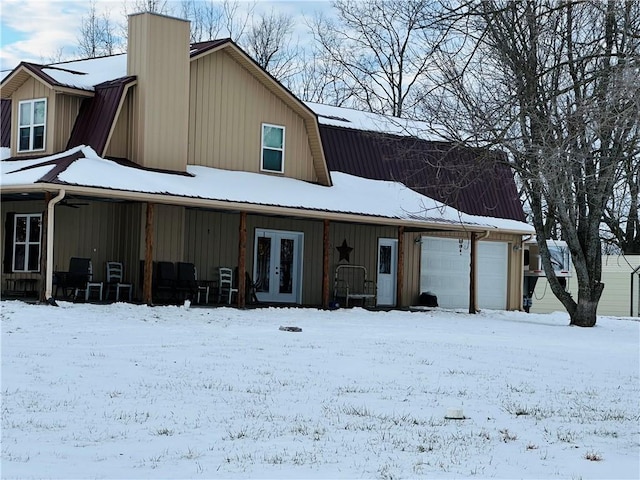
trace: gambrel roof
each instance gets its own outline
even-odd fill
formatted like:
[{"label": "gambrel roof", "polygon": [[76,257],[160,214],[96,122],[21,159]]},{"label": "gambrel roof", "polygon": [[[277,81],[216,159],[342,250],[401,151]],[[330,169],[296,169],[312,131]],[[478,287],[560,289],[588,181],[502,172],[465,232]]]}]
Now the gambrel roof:
[{"label": "gambrel roof", "polygon": [[[318,177],[323,184],[331,185],[330,172],[341,172],[368,179],[400,182],[417,192],[468,214],[508,219],[524,222],[525,218],[511,170],[505,162],[495,161],[499,154],[487,150],[461,147],[436,137],[425,137],[419,122],[406,121],[382,115],[299,101],[293,94],[259,66],[229,38],[191,44],[190,56],[192,61],[222,49],[265,84],[273,94],[289,104],[305,121]],[[111,56],[49,65],[22,63],[2,80],[2,143],[7,147],[10,137],[10,101],[4,100],[30,76],[35,77],[55,90],[85,96],[66,148],[88,145],[100,155],[104,154],[128,89],[136,83],[136,77],[127,75],[127,54]]]},{"label": "gambrel roof", "polygon": [[448,141],[438,135],[431,124],[373,113],[307,102],[318,116],[324,149],[330,171],[346,173],[369,179],[401,182],[415,191],[469,214],[525,221],[525,217],[512,172],[502,153],[485,148],[471,148]]}]

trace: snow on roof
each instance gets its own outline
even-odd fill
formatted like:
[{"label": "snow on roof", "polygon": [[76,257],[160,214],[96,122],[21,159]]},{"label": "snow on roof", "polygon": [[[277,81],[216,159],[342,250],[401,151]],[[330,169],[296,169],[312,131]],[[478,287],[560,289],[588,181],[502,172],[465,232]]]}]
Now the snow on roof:
[{"label": "snow on roof", "polygon": [[433,134],[434,126],[424,122],[357,110],[347,108],[331,106],[317,103],[305,102],[308,107],[317,114],[319,124],[360,130],[384,133],[403,136],[414,136],[425,140],[438,141],[442,141],[443,137]]},{"label": "snow on roof", "polygon": [[189,165],[187,169],[188,175],[151,171],[124,165],[111,160],[100,158],[91,148],[82,146],[55,156],[33,160],[2,162],[1,184],[6,186],[37,183],[39,179],[51,169],[51,165],[37,166],[56,158],[67,157],[80,149],[85,157],[74,161],[57,177],[60,182],[79,186],[105,188],[115,190],[255,204],[401,219],[411,222],[423,222],[501,228],[529,233],[532,229],[529,225],[516,221],[468,215],[416,192],[397,182],[372,180],[337,172],[332,173],[333,186],[328,187],[286,177]]},{"label": "snow on roof", "polygon": [[61,85],[86,90],[93,90],[95,85],[127,75],[127,54],[118,54],[118,55],[67,62],[48,66],[41,67],[42,72],[48,75]]}]

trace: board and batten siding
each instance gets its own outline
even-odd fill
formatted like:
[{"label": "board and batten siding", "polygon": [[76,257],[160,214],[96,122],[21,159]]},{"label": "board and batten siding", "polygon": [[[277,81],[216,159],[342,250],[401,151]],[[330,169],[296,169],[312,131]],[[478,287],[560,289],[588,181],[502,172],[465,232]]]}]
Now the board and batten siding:
[{"label": "board and batten siding", "polygon": [[223,267],[236,268],[238,260],[238,241],[239,215],[235,213],[228,213],[195,209],[187,209],[185,215],[185,244],[184,261],[193,263],[196,267],[198,278],[202,280],[216,280],[218,276],[217,267]]},{"label": "board and batten siding", "polygon": [[[55,130],[53,133],[54,138],[53,151],[56,152],[65,150],[69,141],[70,136],[77,118],[83,98],[75,96],[62,94],[56,95],[55,114]],[[102,152],[96,152],[99,154]]]},{"label": "board and batten siding", "polygon": [[[12,117],[11,122],[11,156],[42,154],[51,154],[56,152],[54,138],[55,126],[56,96],[54,92],[41,82],[31,77],[24,82],[13,94],[11,98]],[[45,150],[22,152],[18,153],[18,132],[19,102],[25,100],[41,99],[39,98],[47,98],[47,115],[45,127],[46,131],[45,136]]]},{"label": "board and batten siding", "polygon": [[[597,310],[597,315],[603,315],[627,317],[631,314],[631,272],[640,265],[640,255],[631,255],[625,256],[611,255],[602,257],[602,281],[605,285]],[[548,313],[556,311],[565,311],[564,307],[553,294],[545,278],[539,278],[534,291],[533,305],[531,309],[531,313]],[[638,305],[640,301],[640,280],[636,274],[634,281],[633,316],[639,316]],[[577,280],[575,276],[575,270],[572,265],[573,276],[567,279],[567,289],[577,301],[578,289]]]},{"label": "board and batten siding", "polygon": [[[183,261],[184,257],[185,235],[185,220],[186,212],[184,207],[159,204],[156,204],[154,208],[153,245],[153,257],[154,261],[163,261],[176,262]],[[144,259],[145,245],[146,205],[141,210],[140,233],[140,245],[141,259]]]},{"label": "board and batten siding", "polygon": [[107,146],[105,155],[106,157],[127,158],[135,162],[134,149],[134,142],[137,142],[138,135],[134,115],[137,111],[133,106],[136,93],[135,86],[129,90],[115,123],[111,137]]},{"label": "board and batten siding", "polygon": [[253,278],[253,267],[256,229],[270,230],[303,233],[302,280],[302,304],[318,306],[322,304],[322,281],[323,273],[322,269],[323,247],[323,221],[278,217],[247,215],[247,270]]},{"label": "board and batten siding", "polygon": [[186,171],[188,116],[189,60],[189,22],[175,18],[147,13],[129,15],[128,23],[127,73],[137,77],[135,122],[139,127],[136,143],[132,147],[132,154],[129,158],[146,167],[180,171]]},{"label": "board and batten siding", "polygon": [[5,249],[7,245],[5,241],[6,235],[6,227],[5,223],[7,219],[7,213],[12,212],[18,214],[31,214],[44,213],[45,205],[45,201],[26,201],[20,202],[4,201],[0,203],[0,245],[1,243],[0,252],[0,266],[2,269],[2,276],[0,286],[0,291],[4,291],[7,286],[5,280],[8,278],[14,279],[23,278],[35,278],[40,280],[35,288],[39,291],[42,287],[41,275],[40,272],[24,272],[6,273],[4,270],[4,261]]},{"label": "board and batten siding", "polygon": [[188,164],[259,173],[261,160],[261,143],[262,123],[285,126],[284,176],[312,182],[317,182],[305,121],[293,109],[271,92],[256,78],[224,51],[218,51],[191,62]]}]

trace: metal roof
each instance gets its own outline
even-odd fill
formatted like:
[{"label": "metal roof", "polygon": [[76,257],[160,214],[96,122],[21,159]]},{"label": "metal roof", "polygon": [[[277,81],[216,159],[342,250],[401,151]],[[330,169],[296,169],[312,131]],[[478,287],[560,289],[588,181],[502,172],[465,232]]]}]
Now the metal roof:
[{"label": "metal roof", "polygon": [[468,214],[525,221],[525,217],[512,172],[499,153],[485,149],[475,149],[463,147],[447,142],[430,141],[406,136],[400,136],[325,125],[320,124],[320,130],[324,149],[330,171],[338,171],[369,179],[397,181],[424,195],[442,202]]},{"label": "metal roof", "polygon": [[95,86],[95,93],[93,97],[84,99],[81,106],[67,145],[67,149],[82,145],[91,146],[96,152],[103,153],[111,130],[116,119],[116,115],[126,87],[135,81],[136,76],[129,76],[100,84]]},{"label": "metal roof", "polygon": [[0,147],[10,147],[11,141],[11,100],[2,98],[0,102],[0,122],[1,120],[0,129]]}]

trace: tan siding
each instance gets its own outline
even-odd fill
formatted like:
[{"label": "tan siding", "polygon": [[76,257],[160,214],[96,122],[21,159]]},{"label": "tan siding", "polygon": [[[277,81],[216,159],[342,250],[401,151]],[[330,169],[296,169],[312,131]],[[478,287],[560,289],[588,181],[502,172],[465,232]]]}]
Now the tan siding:
[{"label": "tan siding", "polygon": [[[605,286],[597,311],[598,315],[624,316],[630,316],[631,290],[631,272],[640,265],[640,255],[631,255],[626,257],[616,256],[603,256],[602,281]],[[534,294],[533,305],[531,309],[531,313],[547,313],[555,311],[565,311],[564,306],[560,303],[552,292],[545,278],[540,278],[537,283]],[[638,307],[640,288],[640,279],[636,275],[634,282],[633,316],[639,316]],[[567,288],[577,301],[578,295],[578,285],[575,276],[568,279]]]},{"label": "tan siding", "polygon": [[347,244],[354,249],[350,253],[349,263],[352,265],[361,265],[366,267],[369,279],[377,281],[376,275],[377,269],[377,251],[379,238],[398,238],[397,227],[373,226],[333,222],[330,225],[330,231],[329,262],[331,275],[330,282],[331,295],[333,295],[333,274],[340,260],[340,254],[337,249],[346,240]]},{"label": "tan siding", "polygon": [[53,149],[56,152],[65,150],[66,148],[82,102],[84,98],[68,95],[59,94],[56,96],[55,117],[55,127]]},{"label": "tan siding", "polygon": [[260,173],[261,135],[262,122],[285,126],[285,176],[313,182],[317,181],[304,120],[283,101],[277,97],[226,53],[219,51],[191,63],[189,131],[189,164]]},{"label": "tan siding", "polygon": [[256,229],[262,229],[299,232],[304,234],[303,256],[302,305],[322,305],[322,266],[323,238],[323,222],[317,221],[272,217],[247,216],[247,269],[252,276],[253,268],[255,233]]},{"label": "tan siding", "polygon": [[[15,91],[11,98],[12,102],[11,143],[11,152],[12,156],[22,155],[45,154],[55,153],[54,148],[55,117],[56,103],[56,96],[53,91],[40,82],[30,77],[20,88]],[[25,100],[39,99],[40,98],[47,98],[47,112],[46,127],[45,150],[43,151],[18,153],[18,122],[19,102]]]},{"label": "tan siding", "polygon": [[[138,204],[123,204],[77,200],[70,203],[88,203],[75,208],[60,206],[55,207],[54,256],[53,261],[54,271],[66,271],[71,257],[91,258],[94,271],[94,279],[104,281],[106,261],[120,261],[124,263],[126,279],[136,280],[136,266],[139,256],[137,236],[138,228],[135,224],[140,216],[134,213],[141,210]],[[2,202],[2,234],[0,238],[4,239],[4,221],[7,212],[28,213],[37,213],[45,211],[44,202]],[[4,241],[2,241],[2,255],[4,255]]]},{"label": "tan siding", "polygon": [[[173,262],[182,261],[184,257],[185,207],[177,207],[166,205],[160,205],[156,204],[154,211],[154,234],[153,255],[154,261],[168,261]],[[145,230],[146,207],[141,210],[140,237],[140,250],[143,260],[145,249]]]},{"label": "tan siding", "polygon": [[[142,217],[142,204],[137,203],[133,204],[124,204],[119,209],[119,226],[120,230],[119,247],[118,252],[114,254],[112,260],[123,262],[124,269],[125,281],[134,283],[134,292],[139,292],[142,283],[140,279],[140,262],[144,257],[144,250],[140,251],[140,224]],[[135,298],[141,298],[141,293],[136,293]]]},{"label": "tan siding", "polygon": [[55,208],[55,231],[54,270],[66,271],[71,257],[91,258],[94,272],[94,280],[103,281],[105,274],[105,262],[119,257],[119,249],[121,232],[119,218],[119,205],[110,203],[88,202],[81,203],[89,203],[78,208],[59,206]]},{"label": "tan siding", "polygon": [[139,137],[134,156],[140,164],[149,167],[182,171],[186,170],[188,123],[189,53],[189,22],[152,14],[129,15],[128,74],[137,76]]},{"label": "tan siding", "polygon": [[122,158],[128,158],[135,162],[135,159],[130,156],[131,152],[130,145],[130,138],[134,138],[136,135],[131,129],[131,120],[132,110],[131,99],[134,93],[130,92],[125,100],[119,116],[116,121],[112,136],[106,150],[106,156]]},{"label": "tan siding", "polygon": [[421,252],[420,243],[415,243],[415,238],[420,234],[412,233],[404,233],[404,270],[403,281],[404,283],[400,307],[406,307],[418,304],[420,292],[420,280]]},{"label": "tan siding", "polygon": [[216,280],[217,267],[223,266],[233,268],[237,267],[238,251],[238,239],[239,215],[201,210],[187,210],[185,220],[185,261],[195,263],[199,278],[203,280]]},{"label": "tan siding", "polygon": [[43,213],[45,208],[44,201],[12,202],[4,201],[0,203],[0,256],[0,263],[2,270],[2,274],[0,280],[0,291],[4,291],[6,287],[6,279],[29,278],[35,278],[40,280],[35,288],[38,290],[42,289],[41,273],[25,273],[21,272],[13,273],[5,273],[4,269],[5,241],[5,225],[7,212],[11,212],[21,214],[28,214]]}]

